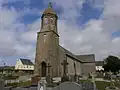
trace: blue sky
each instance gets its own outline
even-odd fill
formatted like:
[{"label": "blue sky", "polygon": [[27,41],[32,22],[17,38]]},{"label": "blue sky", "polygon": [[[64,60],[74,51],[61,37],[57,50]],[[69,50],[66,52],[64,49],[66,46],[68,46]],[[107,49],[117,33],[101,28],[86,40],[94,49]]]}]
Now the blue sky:
[{"label": "blue sky", "polygon": [[60,35],[60,45],[61,45],[69,50],[75,54],[87,54],[94,53],[96,56],[96,60],[102,60],[107,56],[111,54],[112,55],[120,56],[120,52],[119,48],[120,44],[120,11],[118,11],[118,8],[120,8],[120,0],[99,0],[101,1],[95,0],[65,0],[67,1],[61,0],[9,0],[3,1],[5,0],[0,0],[0,56],[1,62],[0,66],[4,62],[6,62],[8,66],[9,65],[13,65],[15,64],[17,59],[22,58],[28,58],[32,60],[34,62],[36,42],[36,33],[39,31],[40,27],[41,18],[42,12],[46,9],[49,2],[52,2],[54,10],[57,12],[59,18],[58,21],[58,31]]}]

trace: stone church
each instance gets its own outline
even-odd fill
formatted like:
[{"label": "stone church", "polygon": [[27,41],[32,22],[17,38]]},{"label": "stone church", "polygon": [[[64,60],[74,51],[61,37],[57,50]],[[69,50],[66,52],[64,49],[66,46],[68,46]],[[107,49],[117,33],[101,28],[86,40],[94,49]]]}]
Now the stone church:
[{"label": "stone church", "polygon": [[58,17],[56,13],[53,9],[51,4],[49,4],[47,9],[43,12],[41,19],[41,29],[37,34],[36,54],[35,59],[35,66],[34,75],[36,75],[42,77],[46,77],[48,74],[53,77],[62,77],[65,71],[67,75],[75,75],[75,74],[79,76],[82,75],[86,75],[86,76],[91,72],[95,72],[95,56],[94,54],[86,55],[75,55],[63,47],[59,45],[59,39],[60,37],[58,33],[57,23]]}]

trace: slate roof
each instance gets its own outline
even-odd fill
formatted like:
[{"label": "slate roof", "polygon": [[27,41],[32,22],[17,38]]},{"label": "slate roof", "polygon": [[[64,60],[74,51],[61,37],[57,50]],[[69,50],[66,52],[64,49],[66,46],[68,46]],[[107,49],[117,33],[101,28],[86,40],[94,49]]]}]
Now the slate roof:
[{"label": "slate roof", "polygon": [[64,51],[66,55],[79,61],[79,62],[86,63],[95,63],[95,55],[94,54],[84,55],[76,55],[72,53],[63,47],[59,45]]},{"label": "slate roof", "polygon": [[70,57],[75,59],[76,60],[80,62],[82,62],[79,58],[75,57],[77,56],[75,55],[63,47],[59,45],[60,48],[64,50],[65,54]]},{"label": "slate roof", "polygon": [[104,61],[97,61],[95,62],[96,66],[103,66],[104,65]]},{"label": "slate roof", "polygon": [[76,55],[77,57],[78,58],[84,62],[85,63],[95,63],[95,55],[93,54],[89,54],[87,55]]},{"label": "slate roof", "polygon": [[20,61],[21,59],[22,64],[27,65],[35,65],[30,61],[32,60],[26,59],[22,59],[21,57]]}]

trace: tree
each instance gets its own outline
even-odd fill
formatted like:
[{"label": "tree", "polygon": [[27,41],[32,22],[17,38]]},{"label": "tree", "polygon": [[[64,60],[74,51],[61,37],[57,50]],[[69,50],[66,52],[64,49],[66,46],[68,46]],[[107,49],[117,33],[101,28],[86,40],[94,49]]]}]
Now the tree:
[{"label": "tree", "polygon": [[108,56],[104,61],[105,61],[105,65],[103,66],[105,71],[107,71],[118,72],[120,69],[120,59],[118,57],[114,56],[110,55],[112,56]]}]

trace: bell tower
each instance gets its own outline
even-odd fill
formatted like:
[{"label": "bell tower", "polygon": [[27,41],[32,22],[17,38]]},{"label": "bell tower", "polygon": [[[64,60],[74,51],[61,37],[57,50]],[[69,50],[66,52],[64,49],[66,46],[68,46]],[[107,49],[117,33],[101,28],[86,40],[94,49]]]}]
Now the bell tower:
[{"label": "bell tower", "polygon": [[57,76],[58,74],[57,65],[58,67],[57,59],[58,61],[59,47],[59,36],[57,30],[57,19],[58,19],[57,15],[52,8],[52,4],[50,2],[48,6],[48,7],[43,13],[41,19],[41,29],[37,34],[37,40],[36,49],[35,62],[35,66],[34,75],[40,76],[41,77],[45,77],[49,75],[52,76]]},{"label": "bell tower", "polygon": [[41,32],[47,31],[51,31],[51,30],[55,32],[57,34],[58,34],[57,31],[57,18],[58,20],[57,14],[53,11],[51,3],[49,3],[48,8],[44,11],[42,16],[41,19],[42,19],[41,26]]}]

